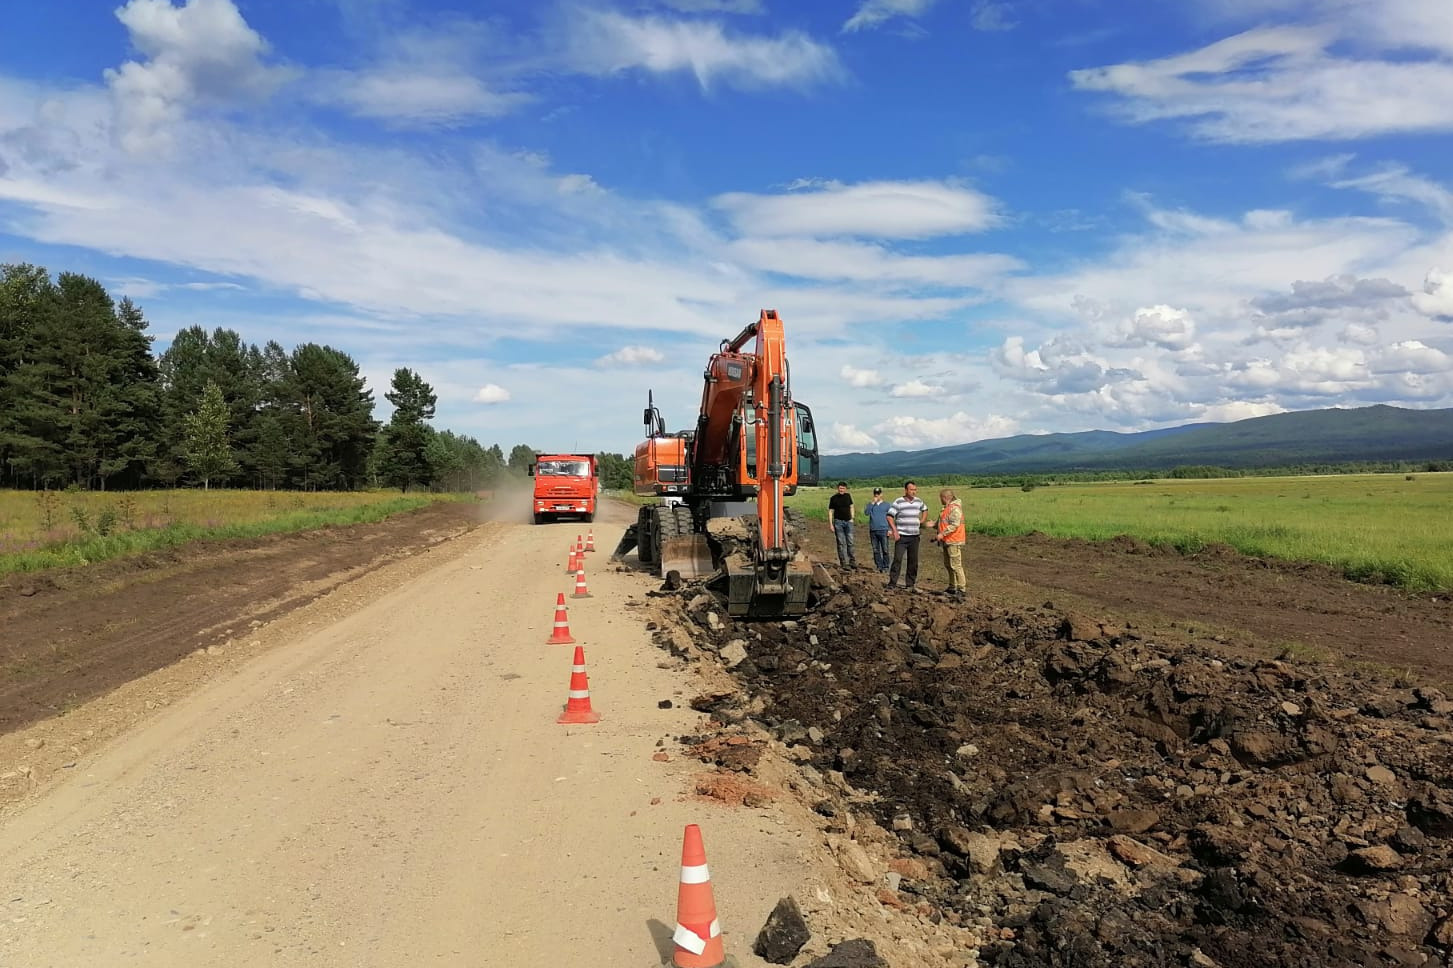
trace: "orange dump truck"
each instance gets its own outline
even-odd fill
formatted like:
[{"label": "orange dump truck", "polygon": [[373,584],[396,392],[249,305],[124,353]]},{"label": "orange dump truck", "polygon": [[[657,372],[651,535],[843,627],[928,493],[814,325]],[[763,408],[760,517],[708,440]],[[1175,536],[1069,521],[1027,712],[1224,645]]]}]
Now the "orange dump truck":
[{"label": "orange dump truck", "polygon": [[580,517],[590,523],[595,515],[599,488],[596,457],[586,454],[538,454],[528,473],[534,478],[533,503],[533,518],[536,525],[552,518],[568,516]]}]

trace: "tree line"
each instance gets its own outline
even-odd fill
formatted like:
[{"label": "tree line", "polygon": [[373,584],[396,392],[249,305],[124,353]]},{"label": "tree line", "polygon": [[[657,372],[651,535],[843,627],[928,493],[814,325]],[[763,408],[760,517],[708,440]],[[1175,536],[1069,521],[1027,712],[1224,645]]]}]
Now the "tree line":
[{"label": "tree line", "polygon": [[[116,302],[99,281],[67,271],[52,279],[48,270],[28,264],[0,264],[0,488],[38,489],[71,486],[101,490],[186,485],[319,490],[353,490],[373,486],[470,491],[495,487],[502,479],[523,476],[536,450],[517,443],[507,457],[500,446],[431,427],[437,398],[431,386],[412,369],[397,369],[385,397],[395,409],[387,424],[374,419],[374,397],[353,358],[334,347],[305,342],[289,351],[275,341],[251,346],[234,330],[194,326],[180,331],[163,354],[154,357],[145,314],[128,297]],[[600,454],[613,473],[605,485],[630,487],[630,466],[621,455]]]}]

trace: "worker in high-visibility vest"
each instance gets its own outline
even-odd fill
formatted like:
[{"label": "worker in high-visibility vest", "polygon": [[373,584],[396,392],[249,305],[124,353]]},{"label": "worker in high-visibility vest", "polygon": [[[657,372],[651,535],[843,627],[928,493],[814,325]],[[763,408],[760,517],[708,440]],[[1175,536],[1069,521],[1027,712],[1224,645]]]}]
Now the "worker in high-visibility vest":
[{"label": "worker in high-visibility vest", "polygon": [[947,595],[951,598],[962,601],[967,597],[966,579],[963,563],[963,553],[966,537],[966,525],[962,504],[952,490],[946,488],[940,491],[940,500],[943,506],[936,524],[936,534],[932,540],[942,546],[944,563],[948,581]]}]

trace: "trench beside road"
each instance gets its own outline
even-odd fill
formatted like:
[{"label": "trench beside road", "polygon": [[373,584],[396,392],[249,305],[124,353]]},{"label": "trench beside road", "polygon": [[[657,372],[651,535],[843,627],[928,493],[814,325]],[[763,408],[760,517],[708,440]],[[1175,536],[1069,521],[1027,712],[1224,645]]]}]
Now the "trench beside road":
[{"label": "trench beside road", "polygon": [[[387,566],[259,631],[276,644],[152,714],[99,750],[84,752],[60,781],[7,818],[0,829],[1,965],[66,968],[144,963],[157,965],[472,966],[647,965],[669,953],[683,826],[702,824],[727,948],[745,965],[765,964],[750,953],[751,939],[779,896],[804,890],[804,832],[777,809],[736,810],[688,798],[690,763],[652,761],[658,741],[694,730],[691,673],[668,664],[645,630],[647,577],[605,564],[631,512],[612,505],[594,525],[598,551],[587,560],[590,599],[575,600],[563,566],[565,545],[583,527],[573,523],[486,527],[439,548],[434,568]],[[556,725],[569,683],[572,647],[548,646],[557,592],[566,592],[573,635],[585,648],[596,726]],[[78,723],[138,693],[123,690],[73,712]]]}]

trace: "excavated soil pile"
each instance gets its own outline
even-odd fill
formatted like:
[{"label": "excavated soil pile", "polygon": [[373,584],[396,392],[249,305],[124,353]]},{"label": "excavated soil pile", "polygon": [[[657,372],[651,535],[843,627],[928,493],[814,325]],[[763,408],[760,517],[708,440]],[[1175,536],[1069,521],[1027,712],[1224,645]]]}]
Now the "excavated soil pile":
[{"label": "excavated soil pile", "polygon": [[[750,712],[825,780],[823,790],[861,791],[883,827],[896,832],[908,874],[883,899],[981,929],[983,962],[1004,966],[1193,965],[1248,966],[1447,965],[1453,948],[1453,703],[1436,689],[1286,661],[1254,661],[1150,642],[1135,629],[1044,606],[1002,610],[885,592],[878,581],[853,576],[802,622],[735,624],[700,587],[680,592],[698,644],[719,651],[747,688],[734,713]],[[855,807],[841,791],[817,806],[827,817]]]}]

